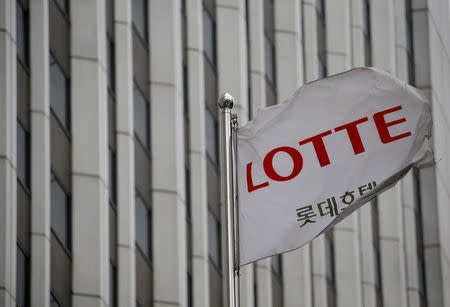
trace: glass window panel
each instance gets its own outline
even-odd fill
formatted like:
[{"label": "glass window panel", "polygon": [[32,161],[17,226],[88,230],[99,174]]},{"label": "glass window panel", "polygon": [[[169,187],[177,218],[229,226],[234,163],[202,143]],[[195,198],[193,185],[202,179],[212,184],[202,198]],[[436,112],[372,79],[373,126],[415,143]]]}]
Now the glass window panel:
[{"label": "glass window panel", "polygon": [[117,185],[116,164],[116,154],[109,147],[109,185],[110,201],[111,199],[114,205],[115,205],[117,201]]},{"label": "glass window panel", "polygon": [[135,132],[141,143],[147,148],[149,148],[149,106],[147,101],[144,97],[140,90],[135,85],[134,90],[134,126]]},{"label": "glass window panel", "polygon": [[18,307],[24,307],[29,306],[29,261],[27,257],[19,246],[17,246],[17,256],[16,254],[17,259],[16,268],[17,268],[16,273],[16,302]]},{"label": "glass window panel", "polygon": [[54,296],[55,295],[51,294],[50,307],[61,307],[61,306]]},{"label": "glass window panel", "polygon": [[188,97],[189,93],[188,88],[188,74],[187,67],[185,64],[183,67],[183,101],[184,111],[187,115],[188,113],[188,100],[189,102]]},{"label": "glass window panel", "polygon": [[191,216],[191,190],[190,192],[191,187],[190,176],[190,172],[189,168],[186,167],[185,170],[185,188],[186,206],[186,212],[187,218],[190,218]]},{"label": "glass window panel", "polygon": [[206,109],[205,114],[205,118],[206,140],[206,149],[207,153],[211,160],[215,163],[217,163],[218,157],[218,131],[217,122],[213,117],[209,110],[207,109]]},{"label": "glass window panel", "polygon": [[203,33],[204,47],[204,51],[207,57],[214,66],[216,63],[215,36],[215,26],[214,22],[212,18],[206,9],[204,7],[203,12]]},{"label": "glass window panel", "polygon": [[69,103],[69,95],[68,80],[65,75],[61,68],[57,63],[54,57],[50,54],[50,101],[51,107],[56,116],[60,122],[66,129],[70,130]]},{"label": "glass window panel", "polygon": [[316,6],[317,10],[322,17],[326,16],[325,15],[325,0],[316,0]]},{"label": "glass window panel", "polygon": [[111,39],[111,38],[107,37],[107,76],[108,88],[113,92],[115,92],[115,54],[114,43]]},{"label": "glass window panel", "polygon": [[410,19],[408,17],[406,20],[406,30],[407,36],[406,34],[407,44],[407,51],[409,56],[411,57],[413,54],[413,27]]},{"label": "glass window panel", "polygon": [[116,307],[117,305],[117,272],[114,266],[110,262],[110,306],[112,307]]},{"label": "glass window panel", "polygon": [[24,65],[28,65],[28,30],[29,32],[28,23],[28,15],[25,10],[17,0],[16,13],[16,33],[17,55]]},{"label": "glass window panel", "polygon": [[271,264],[272,268],[277,274],[281,274],[282,268],[282,264],[281,255],[276,255],[271,257]]},{"label": "glass window panel", "polygon": [[69,228],[70,222],[70,212],[68,197],[57,180],[53,174],[51,174],[51,227],[55,234],[63,245],[68,249],[70,249],[70,237]]},{"label": "glass window panel", "polygon": [[29,187],[29,173],[30,175],[29,169],[30,165],[29,164],[29,138],[28,134],[23,127],[18,121],[17,123],[17,176],[20,181],[25,187]]},{"label": "glass window panel", "polygon": [[425,268],[424,259],[420,257],[419,256],[418,263],[418,280],[419,292],[422,297],[422,298],[426,298],[426,281]]},{"label": "glass window panel", "polygon": [[193,306],[193,302],[192,291],[193,291],[192,286],[192,277],[188,272],[187,279],[187,307],[191,307]]},{"label": "glass window panel", "polygon": [[381,289],[381,262],[380,253],[375,247],[373,250],[374,255],[375,277],[375,285],[376,289]]},{"label": "glass window panel", "polygon": [[421,202],[420,183],[419,170],[415,169],[414,168],[413,177],[414,197],[414,209],[417,216],[418,214],[419,218],[422,214],[421,209]]},{"label": "glass window panel", "polygon": [[369,0],[364,0],[363,9],[364,27],[364,31],[365,33],[369,38],[370,41],[371,32],[370,7]]},{"label": "glass window panel", "polygon": [[319,56],[318,58],[318,75],[319,79],[327,77],[327,69],[326,65]]},{"label": "glass window panel", "polygon": [[275,61],[274,46],[270,39],[266,36],[265,37],[265,65],[266,75],[269,80],[272,84],[275,84]]},{"label": "glass window panel", "polygon": [[150,230],[151,232],[150,225],[149,212],[147,207],[141,197],[136,196],[135,203],[135,209],[136,237],[136,241],[138,245],[146,257],[151,258],[151,248],[150,241],[151,235]]},{"label": "glass window panel", "polygon": [[186,0],[181,0],[181,8],[183,13],[187,12],[186,11]]},{"label": "glass window panel", "polygon": [[141,38],[145,41],[147,41],[147,36],[148,38],[147,31],[147,0],[133,0],[132,8],[132,12],[133,24],[135,29]]},{"label": "glass window panel", "polygon": [[58,5],[63,12],[67,15],[68,15],[69,11],[69,0],[55,0]]},{"label": "glass window panel", "polygon": [[334,250],[333,243],[330,238],[326,234],[325,236],[325,246],[326,266],[326,276],[329,281],[334,282]]},{"label": "glass window panel", "polygon": [[208,239],[209,255],[214,263],[217,265],[220,270],[221,267],[221,248],[220,244],[221,240],[220,235],[220,225],[213,213],[209,209],[208,214]]}]

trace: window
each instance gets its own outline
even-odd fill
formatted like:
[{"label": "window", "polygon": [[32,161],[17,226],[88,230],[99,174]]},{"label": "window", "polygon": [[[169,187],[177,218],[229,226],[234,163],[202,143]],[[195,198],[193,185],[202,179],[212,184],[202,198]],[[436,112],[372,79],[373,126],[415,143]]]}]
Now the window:
[{"label": "window", "polygon": [[212,212],[208,209],[208,239],[209,255],[213,262],[220,270],[221,268],[221,237],[220,224]]},{"label": "window", "polygon": [[324,238],[325,240],[325,274],[327,282],[327,299],[329,307],[336,307],[336,295],[335,274],[334,249],[333,234],[333,230],[331,230],[326,233]]},{"label": "window", "polygon": [[136,242],[140,249],[148,259],[151,259],[151,218],[149,210],[143,200],[140,196],[136,195],[135,202],[135,212],[136,234]]},{"label": "window", "polygon": [[69,95],[69,84],[68,80],[63,71],[52,55],[50,53],[50,103],[51,107],[57,118],[64,128],[70,131],[70,118]]},{"label": "window", "polygon": [[111,148],[109,148],[109,193],[110,199],[114,205],[117,203],[117,183],[116,164],[116,154],[113,152]]},{"label": "window", "polygon": [[184,15],[186,14],[186,0],[181,0],[181,9]]},{"label": "window", "polygon": [[115,92],[115,54],[114,43],[111,38],[107,35],[107,76],[108,88],[111,92]]},{"label": "window", "polygon": [[51,227],[54,233],[62,245],[70,251],[70,237],[71,235],[70,231],[71,227],[70,206],[69,198],[56,178],[52,172],[51,177]]},{"label": "window", "polygon": [[422,205],[421,201],[420,180],[420,174],[418,169],[414,169],[413,172],[414,201],[414,209],[416,224],[416,244],[418,263],[418,284],[419,292],[422,302],[422,306],[426,306],[427,297],[426,284],[425,264],[424,259],[425,258],[424,251],[423,227],[422,218]]},{"label": "window", "polygon": [[215,163],[217,163],[218,159],[218,131],[217,122],[213,117],[209,110],[207,109],[206,109],[205,114],[205,118],[206,140],[206,148],[207,154],[211,160]]},{"label": "window", "polygon": [[21,248],[17,246],[16,280],[16,302],[18,307],[29,307],[29,296],[30,290],[29,292],[30,287],[29,282],[29,260]]},{"label": "window", "polygon": [[371,66],[372,64],[371,37],[371,18],[370,5],[369,0],[364,0],[363,7],[364,26],[364,30],[365,38],[364,36],[365,52],[365,65],[367,66]]},{"label": "window", "polygon": [[210,14],[205,7],[203,10],[203,37],[204,51],[206,55],[206,56],[209,60],[215,67],[216,64],[216,47],[215,43],[216,37],[215,28],[215,24]]},{"label": "window", "polygon": [[382,306],[382,281],[381,262],[381,258],[379,248],[379,223],[378,202],[378,198],[374,198],[371,203],[372,207],[371,209],[372,219],[372,233],[373,247],[374,269],[375,279],[376,301],[376,306]]},{"label": "window", "polygon": [[365,35],[369,37],[369,41],[370,39],[371,34],[371,30],[370,7],[369,0],[363,0],[363,9],[364,27],[364,31]]},{"label": "window", "polygon": [[16,36],[17,56],[21,62],[27,66],[28,66],[29,62],[29,34],[28,13],[22,6],[18,0],[16,3],[16,32],[17,38]]},{"label": "window", "polygon": [[30,180],[30,170],[29,147],[29,135],[19,121],[17,123],[17,176],[19,180],[25,187],[29,188]]},{"label": "window", "polygon": [[414,168],[413,171],[413,178],[414,198],[414,211],[416,216],[421,216],[422,214],[421,194],[420,187],[420,174],[418,169]]},{"label": "window", "polygon": [[320,56],[318,58],[318,69],[319,79],[324,78],[327,76],[327,69],[326,65],[323,60],[322,60]]},{"label": "window", "polygon": [[190,171],[188,167],[185,167],[185,188],[186,206],[186,215],[189,220],[191,216],[191,191],[190,193],[191,186],[190,175]]},{"label": "window", "polygon": [[193,305],[193,299],[192,294],[193,290],[192,286],[192,278],[191,274],[188,273],[187,276],[187,307],[192,307]]},{"label": "window", "polygon": [[329,234],[327,234],[329,233],[325,234],[325,250],[326,270],[326,276],[328,281],[334,284],[335,278],[334,255],[334,248],[332,240]]},{"label": "window", "polygon": [[132,7],[132,13],[133,25],[135,30],[143,41],[147,42],[148,40],[148,32],[147,27],[148,23],[147,18],[148,14],[147,9],[147,0],[133,0]]},{"label": "window", "polygon": [[266,36],[265,37],[265,70],[266,76],[270,82],[274,85],[275,83],[275,51],[274,46],[271,40]]},{"label": "window", "polygon": [[188,88],[188,74],[187,65],[183,65],[183,101],[184,113],[187,114],[188,114],[189,109],[188,102],[189,101],[188,98],[189,93]]},{"label": "window", "polygon": [[50,307],[61,307],[61,305],[57,300],[53,294],[51,294],[50,305]]},{"label": "window", "polygon": [[382,283],[381,262],[381,258],[379,250],[376,248],[373,249],[374,257],[374,264],[375,280],[376,300],[376,306],[382,306]]},{"label": "window", "polygon": [[55,0],[55,1],[59,7],[63,12],[64,13],[67,15],[69,14],[69,0]]},{"label": "window", "polygon": [[427,302],[426,297],[427,297],[426,292],[426,281],[425,266],[424,259],[419,257],[418,262],[418,283],[419,293],[423,302]]},{"label": "window", "polygon": [[376,290],[381,289],[381,265],[380,252],[375,248],[373,249],[374,257],[374,264],[375,270],[374,268],[375,276],[375,288],[378,289]]},{"label": "window", "polygon": [[117,305],[117,273],[116,269],[113,264],[110,263],[110,307],[116,307]]},{"label": "window", "polygon": [[321,17],[325,18],[325,0],[316,0],[316,8]]},{"label": "window", "polygon": [[149,105],[147,101],[142,93],[135,84],[134,91],[134,127],[135,133],[139,140],[145,148],[149,149]]},{"label": "window", "polygon": [[276,255],[271,257],[271,266],[273,270],[276,274],[281,275],[282,269],[282,260],[281,255]]},{"label": "window", "polygon": [[408,56],[412,57],[413,51],[413,34],[412,13],[412,7],[411,0],[407,0],[405,1],[406,21],[406,32],[407,48]]},{"label": "window", "polygon": [[405,0],[406,21],[406,45],[408,57],[408,82],[414,85],[415,81],[415,76],[414,53],[414,37],[413,28],[412,5],[412,0]]}]

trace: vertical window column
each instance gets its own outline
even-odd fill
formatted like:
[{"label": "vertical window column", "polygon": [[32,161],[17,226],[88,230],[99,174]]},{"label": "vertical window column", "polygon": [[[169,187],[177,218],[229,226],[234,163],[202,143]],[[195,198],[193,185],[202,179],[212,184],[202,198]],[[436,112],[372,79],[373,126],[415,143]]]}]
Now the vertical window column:
[{"label": "vertical window column", "polygon": [[363,9],[364,40],[365,61],[365,65],[368,66],[372,66],[372,48],[371,21],[371,17],[370,0],[363,0]]},{"label": "vertical window column", "polygon": [[133,29],[132,33],[133,55],[133,74],[134,86],[133,91],[134,119],[134,143],[135,157],[134,161],[135,185],[135,215],[136,265],[136,297],[137,305],[144,307],[152,307],[153,297],[153,260],[151,247],[152,243],[152,235],[150,231],[152,226],[152,198],[151,194],[152,186],[151,179],[152,169],[150,145],[150,114],[151,110],[150,105],[150,53],[151,53],[149,41],[149,5],[148,0],[132,0],[132,21]]},{"label": "vertical window column", "polygon": [[205,124],[207,167],[207,195],[209,212],[208,215],[209,269],[210,295],[210,306],[221,306],[223,301],[222,286],[221,258],[220,243],[220,206],[219,183],[218,130],[217,91],[217,64],[216,41],[216,4],[215,0],[205,0],[203,3],[203,36],[204,66],[205,98]]},{"label": "vertical window column", "polygon": [[30,267],[31,241],[30,233],[31,225],[30,215],[31,215],[31,190],[30,140],[30,97],[29,93],[30,89],[29,85],[30,81],[29,52],[29,16],[28,1],[16,1],[16,25],[17,79],[17,131],[16,129],[17,145],[16,149],[17,157],[17,183],[16,187],[17,193],[17,229],[16,274],[16,298],[17,306],[22,307],[30,306]]},{"label": "vertical window column", "polygon": [[379,307],[383,306],[382,297],[382,278],[381,263],[379,230],[380,224],[379,217],[378,198],[376,198],[371,202],[372,216],[372,236],[373,248],[374,270],[375,292],[376,296],[375,298],[376,302],[376,306]]},{"label": "vertical window column", "polygon": [[334,243],[333,234],[334,230],[333,229],[324,234],[325,242],[325,253],[326,269],[325,273],[327,282],[327,301],[329,307],[336,306],[336,289],[335,264]]},{"label": "vertical window column", "polygon": [[427,301],[427,293],[425,269],[425,258],[423,233],[422,212],[421,190],[419,169],[414,169],[413,174],[414,200],[415,225],[416,227],[416,246],[417,256],[418,288],[420,299],[420,306],[424,307],[428,306]]},{"label": "vertical window column", "polygon": [[277,103],[276,74],[276,66],[275,45],[274,16],[274,0],[264,0],[264,51],[265,65],[266,87],[266,102],[267,106],[273,105]]},{"label": "vertical window column", "polygon": [[191,180],[190,145],[190,140],[189,136],[190,130],[189,103],[189,89],[188,56],[187,31],[187,13],[186,0],[183,0],[181,7],[181,17],[182,55],[182,77],[183,99],[184,143],[184,164],[185,194],[185,202],[186,208],[185,212],[186,216],[186,249],[187,273],[186,271],[187,285],[186,289],[187,293],[187,307],[193,307],[193,273],[192,254],[193,250],[192,235],[192,220],[191,216],[192,212],[191,193]]},{"label": "vertical window column", "polygon": [[50,98],[51,173],[50,181],[51,249],[51,291],[52,301],[51,306],[70,306],[72,301],[72,235],[71,220],[72,216],[71,195],[72,189],[71,166],[72,162],[71,117],[70,76],[71,72],[70,57],[70,37],[71,27],[69,18],[70,12],[70,5],[69,0],[49,0],[49,36],[50,40],[49,61],[50,86],[49,90]]},{"label": "vertical window column", "polygon": [[115,34],[113,21],[114,9],[114,0],[105,0],[106,26],[106,72],[108,103],[108,172],[109,208],[109,251],[110,259],[109,280],[110,286],[109,291],[110,307],[117,307],[117,268],[118,264],[117,255],[117,165],[116,118],[116,103],[115,48]]},{"label": "vertical window column", "polygon": [[318,54],[317,53],[318,61],[318,77],[319,79],[327,77],[328,71],[327,72],[326,41],[326,26],[325,5],[325,0],[315,0],[316,5],[317,21],[317,40],[318,48],[317,46]]}]

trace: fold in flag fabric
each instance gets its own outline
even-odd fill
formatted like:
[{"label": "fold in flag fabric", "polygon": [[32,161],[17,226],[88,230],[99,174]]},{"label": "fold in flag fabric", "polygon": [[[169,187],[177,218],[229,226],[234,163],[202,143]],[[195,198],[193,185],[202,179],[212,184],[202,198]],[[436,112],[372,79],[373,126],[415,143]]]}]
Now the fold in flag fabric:
[{"label": "fold in flag fabric", "polygon": [[237,134],[237,175],[238,185],[240,266],[260,259],[299,248],[337,223],[377,195],[396,184],[412,167],[419,167],[433,164],[433,155],[428,145],[431,127],[430,104],[420,91],[402,82],[388,73],[372,68],[359,68],[302,86],[287,102],[260,110],[255,119],[240,129]]}]

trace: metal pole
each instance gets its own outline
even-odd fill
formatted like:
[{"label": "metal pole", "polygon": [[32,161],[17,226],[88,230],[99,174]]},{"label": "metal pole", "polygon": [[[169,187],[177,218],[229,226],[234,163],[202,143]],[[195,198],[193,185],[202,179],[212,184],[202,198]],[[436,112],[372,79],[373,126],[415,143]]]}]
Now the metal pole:
[{"label": "metal pole", "polygon": [[235,271],[235,286],[236,306],[240,306],[239,300],[240,296],[240,290],[239,267],[239,260],[240,256],[239,253],[240,249],[239,244],[239,226],[238,215],[239,209],[238,209],[237,178],[237,132],[239,128],[238,118],[237,114],[231,114],[232,138],[232,155],[233,195],[233,205],[234,227],[234,243],[235,249],[234,253],[235,257],[234,259]]},{"label": "metal pole", "polygon": [[234,103],[234,98],[226,92],[219,100],[218,104],[221,110],[220,119],[220,157],[221,171],[220,175],[221,179],[221,198],[223,206],[223,216],[224,220],[222,223],[222,240],[224,248],[223,272],[225,278],[224,287],[224,295],[225,307],[238,307],[236,296],[235,279],[235,258],[234,225],[234,212],[233,208],[234,204],[233,193],[233,176],[232,153],[232,136],[231,113]]}]

